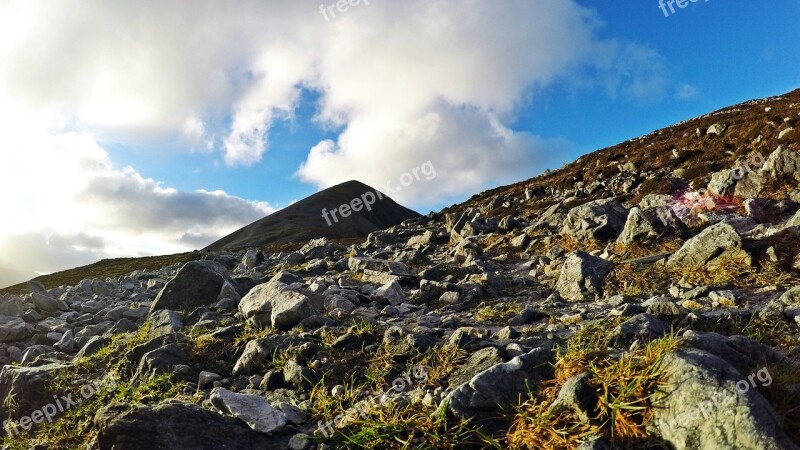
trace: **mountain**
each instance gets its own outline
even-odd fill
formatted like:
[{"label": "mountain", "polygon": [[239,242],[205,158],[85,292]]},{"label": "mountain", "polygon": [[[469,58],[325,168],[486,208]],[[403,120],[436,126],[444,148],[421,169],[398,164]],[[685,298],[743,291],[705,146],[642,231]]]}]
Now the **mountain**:
[{"label": "mountain", "polygon": [[[322,215],[361,197],[366,186],[351,182],[313,196],[238,233],[223,248],[148,260],[110,261],[27,284],[28,292],[0,296],[0,415],[7,448],[92,448],[100,450],[255,448],[588,449],[799,449],[800,445],[800,139],[800,90],[785,95],[738,104],[590,154],[564,167],[518,183],[486,191],[436,214],[411,218],[355,243],[314,240],[287,252],[269,246],[258,252],[245,249],[264,239],[300,239],[331,231]],[[374,203],[373,214],[408,210]],[[72,396],[81,400],[69,413],[60,410]]]},{"label": "mountain", "polygon": [[349,181],[321,191],[253,223],[209,245],[204,249],[209,251],[236,250],[251,247],[262,247],[269,244],[277,244],[293,242],[301,242],[323,237],[334,239],[365,237],[371,232],[385,229],[420,215],[414,211],[398,204],[384,194],[358,181]]}]

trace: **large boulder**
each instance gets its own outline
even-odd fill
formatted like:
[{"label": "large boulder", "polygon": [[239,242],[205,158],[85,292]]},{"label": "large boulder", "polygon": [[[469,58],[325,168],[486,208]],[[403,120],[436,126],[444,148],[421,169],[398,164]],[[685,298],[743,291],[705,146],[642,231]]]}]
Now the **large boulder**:
[{"label": "large boulder", "polygon": [[568,256],[563,266],[555,288],[560,297],[569,301],[581,301],[593,299],[602,295],[603,281],[612,268],[612,264],[603,259],[578,250]]},{"label": "large boulder", "polygon": [[179,344],[169,344],[157,349],[146,353],[141,359],[137,370],[131,382],[143,381],[160,374],[169,373],[175,366],[185,362],[188,356],[185,350]]},{"label": "large boulder", "polygon": [[4,400],[0,405],[0,422],[29,415],[52,401],[52,396],[49,390],[49,383],[59,371],[69,367],[68,365],[56,364],[50,364],[37,367],[24,367],[5,365],[0,370],[0,397]]},{"label": "large boulder", "polygon": [[709,193],[719,196],[728,196],[733,195],[736,187],[736,185],[740,178],[740,170],[726,169],[712,174],[711,179],[707,187]]},{"label": "large boulder", "polygon": [[761,170],[766,173],[775,178],[792,178],[800,182],[800,153],[789,148],[782,144],[774,152],[770,154]]},{"label": "large boulder", "polygon": [[744,248],[742,239],[732,226],[723,221],[704,230],[695,237],[686,242],[683,246],[670,257],[666,264],[673,266],[689,267],[710,265],[722,259],[741,259],[748,264],[753,263],[750,255]]},{"label": "large boulder", "polygon": [[281,329],[289,329],[298,324],[303,320],[321,310],[323,305],[295,289],[293,285],[286,284],[287,278],[284,273],[279,273],[266,283],[261,284],[253,288],[239,303],[238,310],[246,319],[255,324],[263,326],[270,326]]},{"label": "large boulder", "polygon": [[232,417],[227,417],[192,404],[180,403],[170,403],[154,406],[139,406],[113,405],[99,410],[95,415],[94,421],[97,432],[97,443],[100,450],[138,450],[142,449],[159,450],[250,450],[256,448],[287,448],[288,436],[272,437],[256,432],[241,421]]},{"label": "large boulder", "polygon": [[0,315],[0,342],[11,342],[25,340],[33,334],[33,327],[29,324],[19,317]]},{"label": "large boulder", "polygon": [[560,234],[579,240],[589,239],[608,240],[616,239],[623,230],[629,212],[617,199],[603,199],[589,202],[573,208],[568,214]]},{"label": "large boulder", "polygon": [[671,208],[663,206],[643,209],[635,207],[630,210],[623,231],[617,240],[620,244],[627,245],[648,238],[666,236],[676,236],[685,237],[689,235],[688,227],[681,220]]},{"label": "large boulder", "polygon": [[29,295],[36,309],[42,312],[49,313],[53,313],[61,311],[68,311],[69,309],[65,302],[59,299],[56,299],[46,294],[37,292],[34,292]]},{"label": "large boulder", "polygon": [[207,306],[215,304],[223,287],[227,281],[233,284],[223,266],[213,261],[204,260],[188,262],[180,269],[173,279],[166,283],[157,296],[151,307],[151,312],[166,309],[170,310],[190,312],[202,306]]},{"label": "large boulder", "polygon": [[779,416],[755,387],[766,385],[768,372],[742,373],[724,359],[699,349],[686,349],[667,355],[663,363],[670,371],[662,398],[656,401],[652,420],[649,427],[675,450],[705,449],[738,450],[786,449],[796,450],[800,447],[791,442]]},{"label": "large boulder", "polygon": [[21,317],[23,312],[20,298],[16,296],[0,296],[0,316]]},{"label": "large boulder", "polygon": [[479,422],[496,420],[500,415],[500,409],[513,410],[527,394],[532,387],[545,380],[552,378],[553,374],[553,351],[543,348],[537,348],[506,363],[498,364],[475,375],[472,379],[453,390],[441,403],[440,408],[445,408],[455,416],[463,418],[472,418]]},{"label": "large boulder", "polygon": [[153,313],[150,318],[150,326],[149,333],[150,337],[158,337],[167,335],[181,331],[184,327],[183,322],[180,316],[177,312],[165,309]]}]

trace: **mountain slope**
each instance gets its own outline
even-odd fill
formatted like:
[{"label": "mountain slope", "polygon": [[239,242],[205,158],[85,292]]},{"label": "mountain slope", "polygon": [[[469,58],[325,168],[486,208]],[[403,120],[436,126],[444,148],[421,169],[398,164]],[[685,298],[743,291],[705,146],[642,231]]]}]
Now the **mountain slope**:
[{"label": "mountain slope", "polygon": [[[557,170],[547,171],[543,174],[517,183],[488,190],[475,195],[467,201],[447,208],[442,212],[459,213],[469,208],[481,206],[498,195],[519,200],[508,207],[495,208],[488,215],[495,216],[519,214],[529,218],[558,202],[559,193],[575,191],[579,198],[595,199],[607,194],[644,196],[653,193],[667,193],[674,188],[687,190],[706,187],[712,173],[730,167],[753,152],[759,153],[766,158],[781,143],[795,150],[800,150],[800,89],[778,96],[752,100],[718,110],[585,155]],[[725,125],[725,129],[720,135],[704,134],[715,124]],[[784,192],[788,186],[774,186],[773,192]],[[620,182],[623,178],[631,184]],[[697,135],[698,130],[703,132],[702,136]]]},{"label": "mountain slope", "polygon": [[[205,250],[213,251],[242,249],[249,247],[261,247],[266,245],[293,242],[301,242],[323,237],[334,239],[365,237],[371,232],[388,228],[398,224],[407,219],[418,217],[419,214],[398,204],[385,195],[358,181],[348,181],[317,193],[253,223],[209,245]],[[334,217],[330,211],[337,210],[343,205],[351,205],[355,201],[359,212],[352,212],[345,218],[338,211]],[[365,208],[364,203],[372,203],[374,198],[374,203]],[[323,211],[329,211],[326,220]]]}]

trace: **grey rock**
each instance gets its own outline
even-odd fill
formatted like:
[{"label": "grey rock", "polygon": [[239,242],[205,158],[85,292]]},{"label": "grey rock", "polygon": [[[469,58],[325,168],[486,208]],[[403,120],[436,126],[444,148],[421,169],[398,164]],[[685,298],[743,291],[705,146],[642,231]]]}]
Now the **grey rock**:
[{"label": "grey rock", "polygon": [[252,429],[260,433],[273,433],[285,427],[287,421],[284,413],[272,407],[263,396],[252,395],[235,393],[223,388],[215,388],[210,395],[210,400],[213,405],[222,412],[233,416],[243,421]]},{"label": "grey rock", "polygon": [[39,356],[52,354],[56,351],[53,347],[45,345],[34,345],[29,347],[24,351],[22,356],[20,362],[25,365],[31,365]]},{"label": "grey rock", "polygon": [[149,312],[149,308],[145,307],[138,307],[140,308],[128,309],[123,312],[123,318],[125,318],[133,321],[137,321],[147,316]]},{"label": "grey rock", "polygon": [[304,434],[300,433],[300,434],[293,435],[288,444],[288,448],[291,450],[305,450],[310,448],[312,441],[313,443],[311,436]]},{"label": "grey rock", "polygon": [[373,292],[372,298],[384,304],[389,304],[393,306],[399,305],[405,301],[405,294],[400,284],[395,281],[392,281],[383,285]]},{"label": "grey rock", "polygon": [[553,352],[543,348],[537,348],[506,363],[498,364],[476,375],[467,382],[455,389],[443,399],[440,408],[446,407],[451,414],[463,418],[472,418],[479,421],[496,419],[499,415],[499,408],[504,408],[509,410],[518,405],[519,400],[526,395],[530,386],[534,386],[543,381],[549,379],[553,376]]},{"label": "grey rock", "polygon": [[752,263],[752,258],[745,249],[741,237],[731,225],[723,222],[705,229],[697,236],[688,241],[668,259],[667,264],[671,266],[679,266],[688,267],[709,265],[724,258],[736,259],[741,258],[749,264]]},{"label": "grey rock", "polygon": [[774,152],[770,154],[761,170],[774,178],[779,178],[788,177],[800,181],[800,153],[794,151],[785,145],[781,144]]},{"label": "grey rock", "polygon": [[733,195],[738,181],[738,170],[727,169],[722,171],[713,173],[711,176],[711,180],[707,187],[708,192],[715,195],[722,196],[728,196]]},{"label": "grey rock", "polygon": [[2,296],[0,299],[0,316],[13,317],[21,317],[23,312],[20,298],[15,296]]},{"label": "grey rock", "polygon": [[171,280],[166,283],[151,306],[151,313],[160,310],[167,309],[177,311],[191,311],[202,306],[210,306],[217,302],[219,293],[226,281],[231,281],[224,267],[213,261],[204,260],[188,262],[184,265]]},{"label": "grey rock", "polygon": [[287,402],[282,402],[277,405],[277,409],[281,411],[286,417],[287,422],[296,425],[302,425],[308,422],[310,418],[308,414],[299,408]]},{"label": "grey rock", "polygon": [[46,313],[52,313],[60,311],[68,311],[69,307],[61,300],[49,296],[49,295],[37,292],[30,293],[30,295],[36,309]]},{"label": "grey rock", "polygon": [[158,337],[178,332],[184,329],[183,322],[179,313],[165,309],[163,310],[155,311],[150,317],[150,326],[149,335],[152,337]]},{"label": "grey rock", "polygon": [[331,255],[333,250],[333,246],[328,239],[324,237],[319,239],[310,240],[306,245],[301,248],[299,252],[303,255],[306,260],[318,259],[327,257]]},{"label": "grey rock", "polygon": [[33,327],[27,323],[21,318],[17,316],[8,316],[0,315],[0,342],[10,342],[19,341],[29,338],[33,333]]},{"label": "grey rock", "polygon": [[187,354],[178,344],[169,344],[145,354],[140,361],[132,382],[136,382],[151,378],[156,375],[167,373],[171,372],[176,365],[183,364],[187,359]]},{"label": "grey rock", "polygon": [[479,373],[505,361],[501,351],[494,347],[487,347],[472,354],[465,364],[454,371],[448,379],[448,384],[452,387],[458,386],[467,382]]},{"label": "grey rock", "polygon": [[411,276],[406,265],[399,262],[379,259],[358,257],[351,257],[348,261],[348,266],[351,272],[363,274],[364,281],[380,283],[387,283],[393,281],[398,281],[403,278]]},{"label": "grey rock", "polygon": [[668,300],[658,300],[648,305],[646,311],[649,314],[660,317],[662,316],[669,317],[681,316],[687,314],[689,311],[673,302]]},{"label": "grey rock", "polygon": [[685,237],[689,235],[688,227],[681,220],[671,208],[664,206],[644,209],[635,207],[630,210],[624,228],[617,241],[621,244],[626,245],[648,238],[664,236],[665,237],[676,236]]},{"label": "grey rock", "polygon": [[74,335],[72,330],[68,330],[63,334],[61,338],[54,346],[57,350],[67,353],[72,353],[74,349],[74,338],[73,340]]},{"label": "grey rock", "polygon": [[252,323],[263,326],[271,326],[282,329],[288,329],[299,323],[304,319],[316,313],[317,308],[321,309],[324,304],[313,305],[311,299],[304,294],[295,290],[292,286],[284,282],[292,279],[282,272],[274,276],[269,282],[258,285],[252,289],[241,300],[239,304],[239,312]]},{"label": "grey rock", "polygon": [[635,316],[620,325],[611,333],[610,340],[613,341],[630,342],[637,339],[648,341],[654,340],[663,337],[671,331],[670,324],[650,314],[642,313]]},{"label": "grey rock", "polygon": [[[655,404],[653,419],[649,426],[676,450],[703,449],[798,449],[788,437],[780,419],[765,399],[751,386],[746,374],[741,373],[723,359],[701,350],[687,349],[668,355],[663,364],[670,369],[663,398]],[[747,389],[742,388],[742,382],[747,385]]]},{"label": "grey rock", "polygon": [[572,209],[567,215],[561,234],[580,240],[591,238],[602,240],[616,239],[623,230],[627,219],[628,211],[617,199],[605,199],[590,202]]},{"label": "grey rock", "polygon": [[540,311],[530,307],[526,307],[525,309],[509,320],[509,325],[514,326],[521,326],[529,324],[547,318],[548,316]]},{"label": "grey rock", "polygon": [[411,353],[415,351],[424,351],[429,349],[436,345],[436,339],[425,334],[409,332],[397,326],[391,326],[385,330],[383,337],[382,343],[391,354],[399,355]]},{"label": "grey rock", "polygon": [[729,125],[716,123],[712,125],[705,131],[705,135],[708,136],[712,135],[721,136],[727,130],[728,126]]},{"label": "grey rock", "polygon": [[294,360],[289,360],[284,367],[283,370],[284,383],[288,386],[300,390],[305,390],[310,388],[319,382],[319,375],[311,369],[300,364]]},{"label": "grey rock", "polygon": [[138,330],[138,325],[128,319],[122,318],[117,321],[105,334],[111,335],[123,333],[132,332]]},{"label": "grey rock", "polygon": [[244,254],[241,262],[243,266],[247,269],[253,269],[257,266],[264,261],[264,255],[262,251],[257,250],[253,249],[249,249]]},{"label": "grey rock", "polygon": [[767,365],[777,366],[784,361],[784,356],[770,347],[766,345],[743,336],[732,336],[728,337],[713,333],[696,332],[690,330],[683,334],[682,344],[709,353],[723,359],[741,373],[750,374]]},{"label": "grey rock", "polygon": [[612,266],[610,262],[581,251],[577,251],[568,256],[563,266],[554,290],[564,299],[570,301],[584,301],[602,296],[603,281],[611,270]]},{"label": "grey rock", "polygon": [[419,249],[430,245],[434,238],[434,234],[429,230],[427,230],[421,235],[414,236],[409,239],[407,243],[407,247]]},{"label": "grey rock", "polygon": [[87,357],[92,355],[112,341],[111,339],[103,336],[92,336],[86,343],[75,356],[75,360],[82,358]]},{"label": "grey rock", "polygon": [[255,373],[263,363],[271,359],[278,350],[284,350],[290,347],[303,344],[303,340],[296,336],[288,335],[274,335],[263,338],[252,340],[247,343],[243,352],[235,364],[233,370],[233,375],[237,376],[242,375],[251,375]]},{"label": "grey rock", "polygon": [[785,292],[778,300],[787,306],[800,306],[800,285]]},{"label": "grey rock", "polygon": [[614,446],[612,444],[607,438],[599,436],[595,436],[589,438],[578,446],[576,450],[614,450]]},{"label": "grey rock", "polygon": [[440,294],[439,301],[444,304],[449,305],[455,305],[461,303],[461,295],[459,292],[450,291]]},{"label": "grey rock", "polygon": [[28,415],[50,402],[52,398],[49,388],[49,383],[59,371],[66,369],[69,365],[57,364],[50,364],[37,367],[23,367],[7,365],[0,368],[0,398],[7,399],[13,399],[14,407],[7,401],[0,403],[0,422],[9,419],[16,419],[22,416]]},{"label": "grey rock", "polygon": [[595,406],[597,403],[597,396],[593,391],[589,383],[591,375],[587,372],[575,376],[566,381],[562,387],[556,399],[549,408],[550,413],[559,415],[564,414],[568,414],[582,422],[588,424],[595,416]]},{"label": "grey rock", "polygon": [[206,371],[201,371],[199,375],[198,381],[198,385],[200,389],[205,389],[211,387],[216,382],[222,380],[222,376],[212,372]]}]

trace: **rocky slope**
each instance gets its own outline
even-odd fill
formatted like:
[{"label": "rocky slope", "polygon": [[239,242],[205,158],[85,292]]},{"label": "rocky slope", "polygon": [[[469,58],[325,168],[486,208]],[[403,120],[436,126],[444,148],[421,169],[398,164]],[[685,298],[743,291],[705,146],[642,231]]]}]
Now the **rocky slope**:
[{"label": "rocky slope", "polygon": [[[218,251],[225,250],[238,250],[275,244],[307,241],[311,239],[323,237],[335,239],[364,237],[371,232],[384,229],[398,224],[404,220],[417,217],[419,214],[398,204],[382,193],[358,181],[349,181],[326,189],[255,222],[231,234],[208,246],[206,250]],[[346,204],[344,214],[339,210]]]},{"label": "rocky slope", "polygon": [[6,448],[157,449],[355,448],[708,449],[800,449],[800,135],[791,129],[800,118],[800,91],[729,108],[584,157],[561,170],[482,194],[440,213],[409,219],[349,246],[317,238],[294,250],[280,252],[257,249],[209,252],[199,260],[102,280],[89,278],[74,286],[29,285],[29,294],[5,296],[0,303],[0,396]]}]

